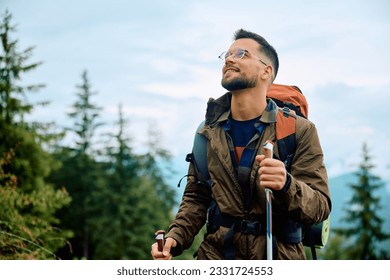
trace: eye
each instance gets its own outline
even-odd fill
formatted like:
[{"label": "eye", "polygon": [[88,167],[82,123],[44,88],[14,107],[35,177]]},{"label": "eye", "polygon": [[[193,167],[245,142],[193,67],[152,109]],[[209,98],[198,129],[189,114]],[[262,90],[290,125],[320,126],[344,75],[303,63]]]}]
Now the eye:
[{"label": "eye", "polygon": [[235,55],[237,59],[240,59],[244,57],[244,56],[248,56],[248,51],[243,49],[238,49],[235,51]]},{"label": "eye", "polygon": [[237,49],[235,53],[236,58],[239,59],[240,59],[247,55],[247,51],[243,49]]}]

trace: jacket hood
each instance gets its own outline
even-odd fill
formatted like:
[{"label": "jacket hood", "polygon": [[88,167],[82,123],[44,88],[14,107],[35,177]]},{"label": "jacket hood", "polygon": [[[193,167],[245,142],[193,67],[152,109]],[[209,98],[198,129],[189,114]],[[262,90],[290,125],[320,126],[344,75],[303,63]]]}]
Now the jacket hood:
[{"label": "jacket hood", "polygon": [[231,92],[228,92],[223,95],[217,99],[211,98],[209,100],[207,104],[206,117],[205,124],[207,125],[211,125],[215,123],[221,116],[221,115],[230,110],[231,103],[231,99],[232,95]]},{"label": "jacket hood", "polygon": [[[210,98],[207,104],[206,114],[205,119],[205,124],[211,126],[217,123],[217,122],[227,120],[230,114],[231,102],[232,95],[231,92],[228,92],[216,99]],[[266,123],[272,123],[276,122],[276,119],[278,108],[275,102],[271,99],[267,97],[267,106],[259,121]]]}]

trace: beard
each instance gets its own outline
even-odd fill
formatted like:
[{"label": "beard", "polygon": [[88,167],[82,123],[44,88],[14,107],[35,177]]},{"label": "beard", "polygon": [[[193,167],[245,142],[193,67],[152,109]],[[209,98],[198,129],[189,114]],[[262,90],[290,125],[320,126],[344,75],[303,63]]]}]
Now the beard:
[{"label": "beard", "polygon": [[238,78],[234,78],[230,80],[225,80],[227,79],[222,78],[221,83],[222,87],[229,91],[241,90],[243,89],[256,87],[257,83],[256,79],[252,79],[239,77]]}]

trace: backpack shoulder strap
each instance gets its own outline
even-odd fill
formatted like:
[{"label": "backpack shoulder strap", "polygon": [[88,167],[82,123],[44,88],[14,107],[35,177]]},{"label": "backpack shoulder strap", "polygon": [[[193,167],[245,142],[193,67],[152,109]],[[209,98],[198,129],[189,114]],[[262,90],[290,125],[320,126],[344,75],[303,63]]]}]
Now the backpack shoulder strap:
[{"label": "backpack shoulder strap", "polygon": [[297,117],[294,112],[287,107],[280,108],[277,115],[276,130],[276,142],[278,146],[279,156],[280,160],[284,162],[286,169],[290,172],[292,160],[294,156],[297,145],[295,131],[296,133],[296,119]]},{"label": "backpack shoulder strap", "polygon": [[[297,117],[294,112],[287,107],[279,108],[277,117],[276,130],[276,137],[280,158],[284,163],[288,172],[291,170],[291,164],[297,147],[296,132],[296,119]],[[288,230],[286,230],[286,235],[289,239],[298,237],[302,239],[303,245],[311,248],[312,259],[317,259],[315,247],[321,248],[324,247],[328,239],[330,223],[329,222],[329,216],[326,220],[316,225],[303,227],[299,224],[289,221],[288,225],[293,225],[293,227],[290,226]]]},{"label": "backpack shoulder strap", "polygon": [[199,125],[195,133],[193,146],[192,157],[191,159],[186,161],[190,161],[194,164],[197,180],[201,183],[205,183],[209,184],[210,176],[209,176],[207,160],[207,143],[208,139],[198,132],[204,127],[205,121],[202,121]]}]

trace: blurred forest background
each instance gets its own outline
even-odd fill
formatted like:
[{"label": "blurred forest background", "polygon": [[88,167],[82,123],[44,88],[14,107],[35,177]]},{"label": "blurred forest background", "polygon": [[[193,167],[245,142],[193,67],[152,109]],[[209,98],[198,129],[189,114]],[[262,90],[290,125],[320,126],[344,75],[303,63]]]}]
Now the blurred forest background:
[{"label": "blurred forest background", "polygon": [[[50,100],[32,104],[28,98],[44,87],[43,81],[28,85],[23,84],[24,74],[35,70],[43,62],[34,62],[33,55],[34,48],[19,49],[16,26],[9,11],[1,11],[0,32],[1,41],[0,60],[0,259],[150,259],[150,247],[154,240],[154,233],[158,228],[166,229],[173,218],[179,202],[176,187],[169,183],[171,155],[168,149],[160,146],[160,133],[152,125],[147,136],[147,148],[144,154],[135,153],[132,141],[132,135],[128,136],[128,120],[124,118],[119,104],[117,123],[104,123],[104,115],[100,106],[93,101],[97,92],[89,78],[87,70],[81,70],[80,81],[75,81],[74,94],[76,98],[68,117],[74,125],[62,130],[54,122],[40,123],[29,121],[29,114],[34,110],[45,110],[45,106],[50,106]],[[379,213],[386,198],[376,194],[385,187],[380,178],[370,172],[374,167],[367,144],[362,144],[362,159],[351,183],[345,183],[352,194],[343,209],[343,223],[331,228],[330,239],[326,247],[319,251],[319,259],[390,259],[389,247],[383,245],[390,237],[383,227],[384,219]],[[202,238],[203,230],[196,239],[191,249],[186,251],[179,259],[191,259]],[[96,129],[105,126],[115,127],[115,132],[97,136]],[[64,139],[66,134],[72,134],[77,140],[69,145]]]}]

